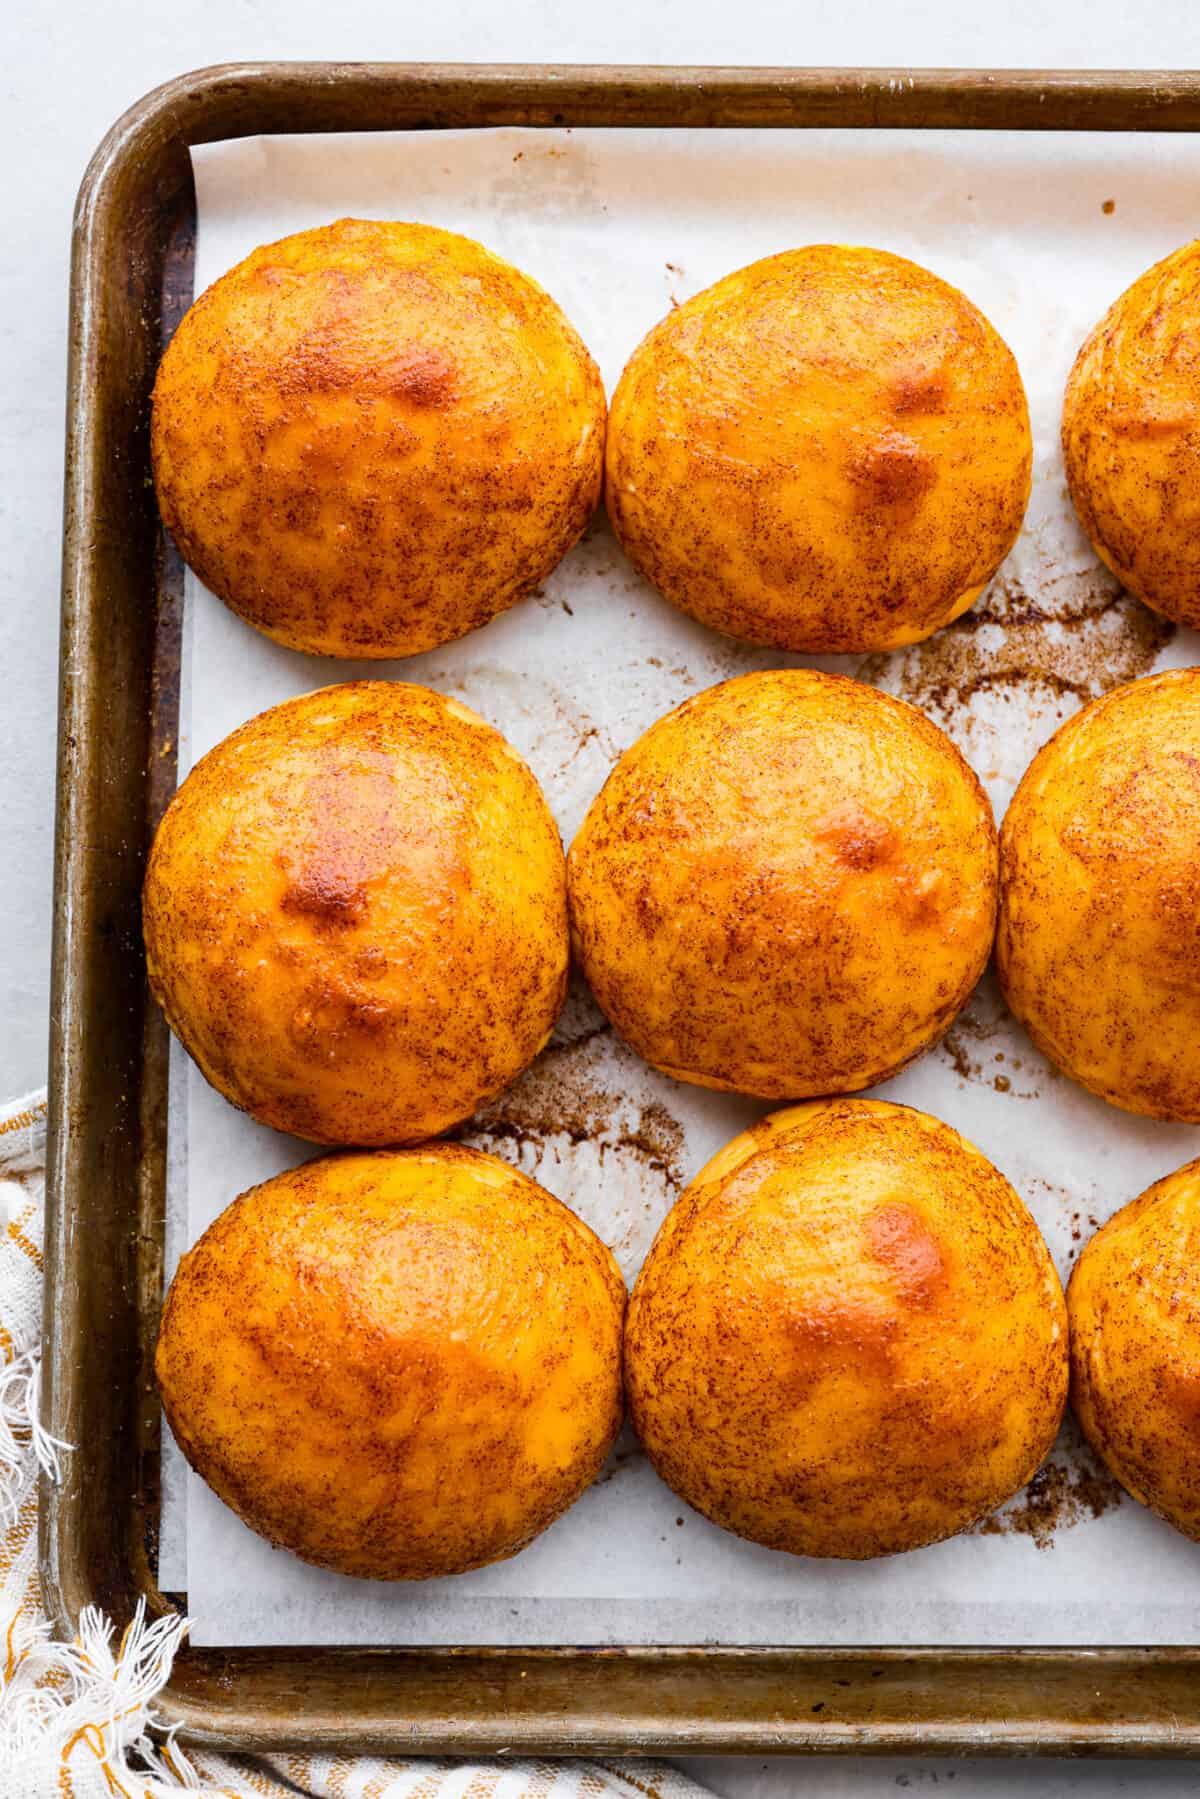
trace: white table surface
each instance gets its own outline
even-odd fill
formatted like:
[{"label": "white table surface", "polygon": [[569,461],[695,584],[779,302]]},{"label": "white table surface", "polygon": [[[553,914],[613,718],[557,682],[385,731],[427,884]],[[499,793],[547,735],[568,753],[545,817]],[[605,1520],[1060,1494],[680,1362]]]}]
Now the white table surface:
[{"label": "white table surface", "polygon": [[[0,812],[6,830],[0,940],[0,1098],[44,1080],[48,972],[66,299],[71,210],[84,163],[112,120],[147,89],[188,68],[224,61],[266,58],[1100,68],[1188,67],[1200,64],[1200,0],[1056,0],[996,0],[989,6],[930,0],[593,0],[451,0],[444,4],[372,0],[105,0],[17,0],[0,26],[3,60],[0,150],[6,175],[0,194],[5,249],[0,268]],[[954,1799],[999,1799],[1017,1786],[1043,1797],[1192,1794],[1200,1779],[1185,1763],[1051,1762],[756,1758],[696,1761],[691,1772],[723,1794],[769,1799],[812,1792],[824,1799],[864,1799],[899,1789],[942,1790]]]}]

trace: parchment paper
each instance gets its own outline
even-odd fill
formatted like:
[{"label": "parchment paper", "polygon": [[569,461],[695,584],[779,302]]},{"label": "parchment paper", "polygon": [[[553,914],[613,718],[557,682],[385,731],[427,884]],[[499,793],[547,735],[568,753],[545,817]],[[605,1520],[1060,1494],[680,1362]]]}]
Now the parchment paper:
[{"label": "parchment paper", "polygon": [[[988,786],[999,816],[1034,749],[1084,700],[1153,668],[1195,662],[1197,643],[1121,596],[1085,545],[1070,514],[1057,446],[1062,382],[1077,344],[1114,296],[1149,263],[1196,233],[1200,146],[1186,138],[984,134],[503,131],[247,141],[194,152],[199,204],[197,292],[257,244],[342,215],[423,220],[471,233],[537,277],[562,304],[599,360],[609,393],[630,350],[670,305],[757,256],[813,241],[868,242],[909,255],[965,288],[1014,347],[1029,391],[1035,438],[1035,487],[1021,542],[974,613],[922,646],[880,658],[823,660],[917,702],[950,731]],[[578,1506],[513,1562],[453,1580],[392,1587],[312,1571],[251,1535],[191,1474],[167,1488],[166,1571],[185,1581],[197,1643],[1200,1643],[1200,1550],[1124,1498],[1069,1431],[1034,1486],[976,1532],[924,1551],[860,1565],[803,1560],[742,1543],[702,1521],[663,1486],[628,1439]],[[337,664],[277,648],[189,582],[181,771],[245,718],[292,694],[360,674],[392,675],[459,695],[502,729],[532,763],[568,842],[613,761],[655,718],[692,692],[746,669],[804,661],[736,645],[681,617],[638,579],[600,518],[539,593],[458,645],[399,664]],[[762,1108],[657,1077],[614,1038],[579,988],[541,1062],[467,1132],[467,1139],[520,1163],[600,1230],[631,1279],[682,1181]],[[1032,1209],[1064,1272],[1097,1220],[1200,1151],[1200,1131],[1128,1118],[1052,1072],[1005,1013],[989,975],[943,1045],[882,1092],[925,1108],[964,1131],[1006,1172]],[[171,1127],[180,1207],[171,1241],[192,1240],[241,1189],[314,1152],[235,1113],[179,1058]]]}]

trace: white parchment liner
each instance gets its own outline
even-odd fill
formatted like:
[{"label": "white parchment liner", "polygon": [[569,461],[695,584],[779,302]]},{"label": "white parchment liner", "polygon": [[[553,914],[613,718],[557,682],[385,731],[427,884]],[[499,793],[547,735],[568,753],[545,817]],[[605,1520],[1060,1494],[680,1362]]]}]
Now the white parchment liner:
[{"label": "white parchment liner", "polygon": [[[1080,338],[1134,275],[1197,231],[1200,145],[1188,137],[920,133],[499,130],[251,140],[194,151],[199,213],[197,292],[259,243],[344,215],[421,220],[470,233],[538,278],[561,303],[599,360],[609,393],[632,347],[670,305],[755,257],[813,241],[867,242],[911,256],[965,289],[1014,347],[1029,392],[1035,439],[1034,493],[1020,543],[974,613],[926,644],[882,657],[822,660],[917,702],[951,733],[987,785],[1000,816],[1031,753],[1083,700],[1152,669],[1197,661],[1197,642],[1120,596],[1079,535],[1066,498],[1057,435],[1063,381]],[[1200,1551],[1120,1494],[1068,1431],[1036,1486],[975,1532],[920,1552],[865,1564],[811,1562],[743,1544],[699,1519],[658,1481],[631,1440],[623,1442],[604,1476],[566,1517],[511,1563],[451,1580],[388,1587],[320,1573],[260,1541],[169,1456],[162,1584],[187,1588],[197,1643],[1200,1643]],[[805,661],[736,645],[683,618],[638,579],[600,518],[539,593],[467,640],[401,664],[340,664],[289,653],[252,631],[189,577],[180,772],[244,719],[289,696],[344,678],[391,675],[459,695],[503,730],[532,763],[568,842],[613,761],[654,719],[689,694],[740,671]],[[611,1242],[630,1280],[681,1183],[761,1107],[673,1083],[649,1071],[611,1035],[585,993],[574,991],[548,1052],[467,1136],[535,1174]],[[994,1159],[1029,1203],[1064,1272],[1097,1220],[1200,1151],[1200,1131],[1134,1119],[1096,1101],[1049,1069],[1006,1014],[989,975],[943,1046],[881,1091],[952,1122]],[[173,1086],[171,1246],[193,1240],[238,1191],[314,1151],[259,1127],[224,1103],[177,1051]]]}]

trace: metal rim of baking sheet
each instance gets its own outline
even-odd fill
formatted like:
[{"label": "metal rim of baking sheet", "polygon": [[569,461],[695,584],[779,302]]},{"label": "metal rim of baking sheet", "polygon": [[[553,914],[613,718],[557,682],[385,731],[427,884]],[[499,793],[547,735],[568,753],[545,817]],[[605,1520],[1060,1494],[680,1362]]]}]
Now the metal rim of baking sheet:
[{"label": "metal rim of baking sheet", "polygon": [[[267,133],[525,126],[814,127],[1195,132],[1200,129],[1200,74],[313,64],[230,65],[189,73],[153,91],[116,122],[87,169],[76,208],[72,253],[51,1025],[43,1417],[49,1431],[72,1444],[61,1485],[42,1483],[40,1545],[44,1600],[59,1633],[71,1636],[84,1605],[99,1604],[121,1627],[143,1596],[152,1615],[171,1609],[154,1576],[160,1422],[150,1363],[162,1287],[167,1068],[166,1026],[148,1000],[140,935],[139,888],[151,830],[174,786],[183,570],[158,521],[149,475],[148,402],[157,359],[190,298],[195,206],[190,145]],[[183,1649],[158,1709],[192,1741],[257,1750],[284,1745],[331,1752],[370,1746],[413,1754],[821,1752],[1200,1754],[1200,1649],[1065,1647],[1058,1649]]]}]

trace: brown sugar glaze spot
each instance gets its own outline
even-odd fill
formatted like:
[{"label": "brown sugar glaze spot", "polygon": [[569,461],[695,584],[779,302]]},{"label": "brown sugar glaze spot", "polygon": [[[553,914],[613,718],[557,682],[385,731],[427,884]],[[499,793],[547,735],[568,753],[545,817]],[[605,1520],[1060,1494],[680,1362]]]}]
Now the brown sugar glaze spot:
[{"label": "brown sugar glaze spot", "polygon": [[900,507],[917,500],[933,486],[938,476],[933,459],[914,441],[903,433],[895,430],[884,432],[848,463],[848,473],[863,507],[882,506]]},{"label": "brown sugar glaze spot", "polygon": [[896,838],[893,828],[884,820],[872,814],[853,801],[849,801],[814,828],[813,835],[820,841],[826,843],[837,857],[848,866],[857,870],[866,870],[884,862],[895,847]]},{"label": "brown sugar glaze spot", "polygon": [[918,1309],[929,1307],[943,1284],[946,1270],[941,1246],[913,1208],[900,1202],[879,1207],[868,1220],[866,1235],[869,1254],[887,1269],[898,1292],[907,1304]]}]

